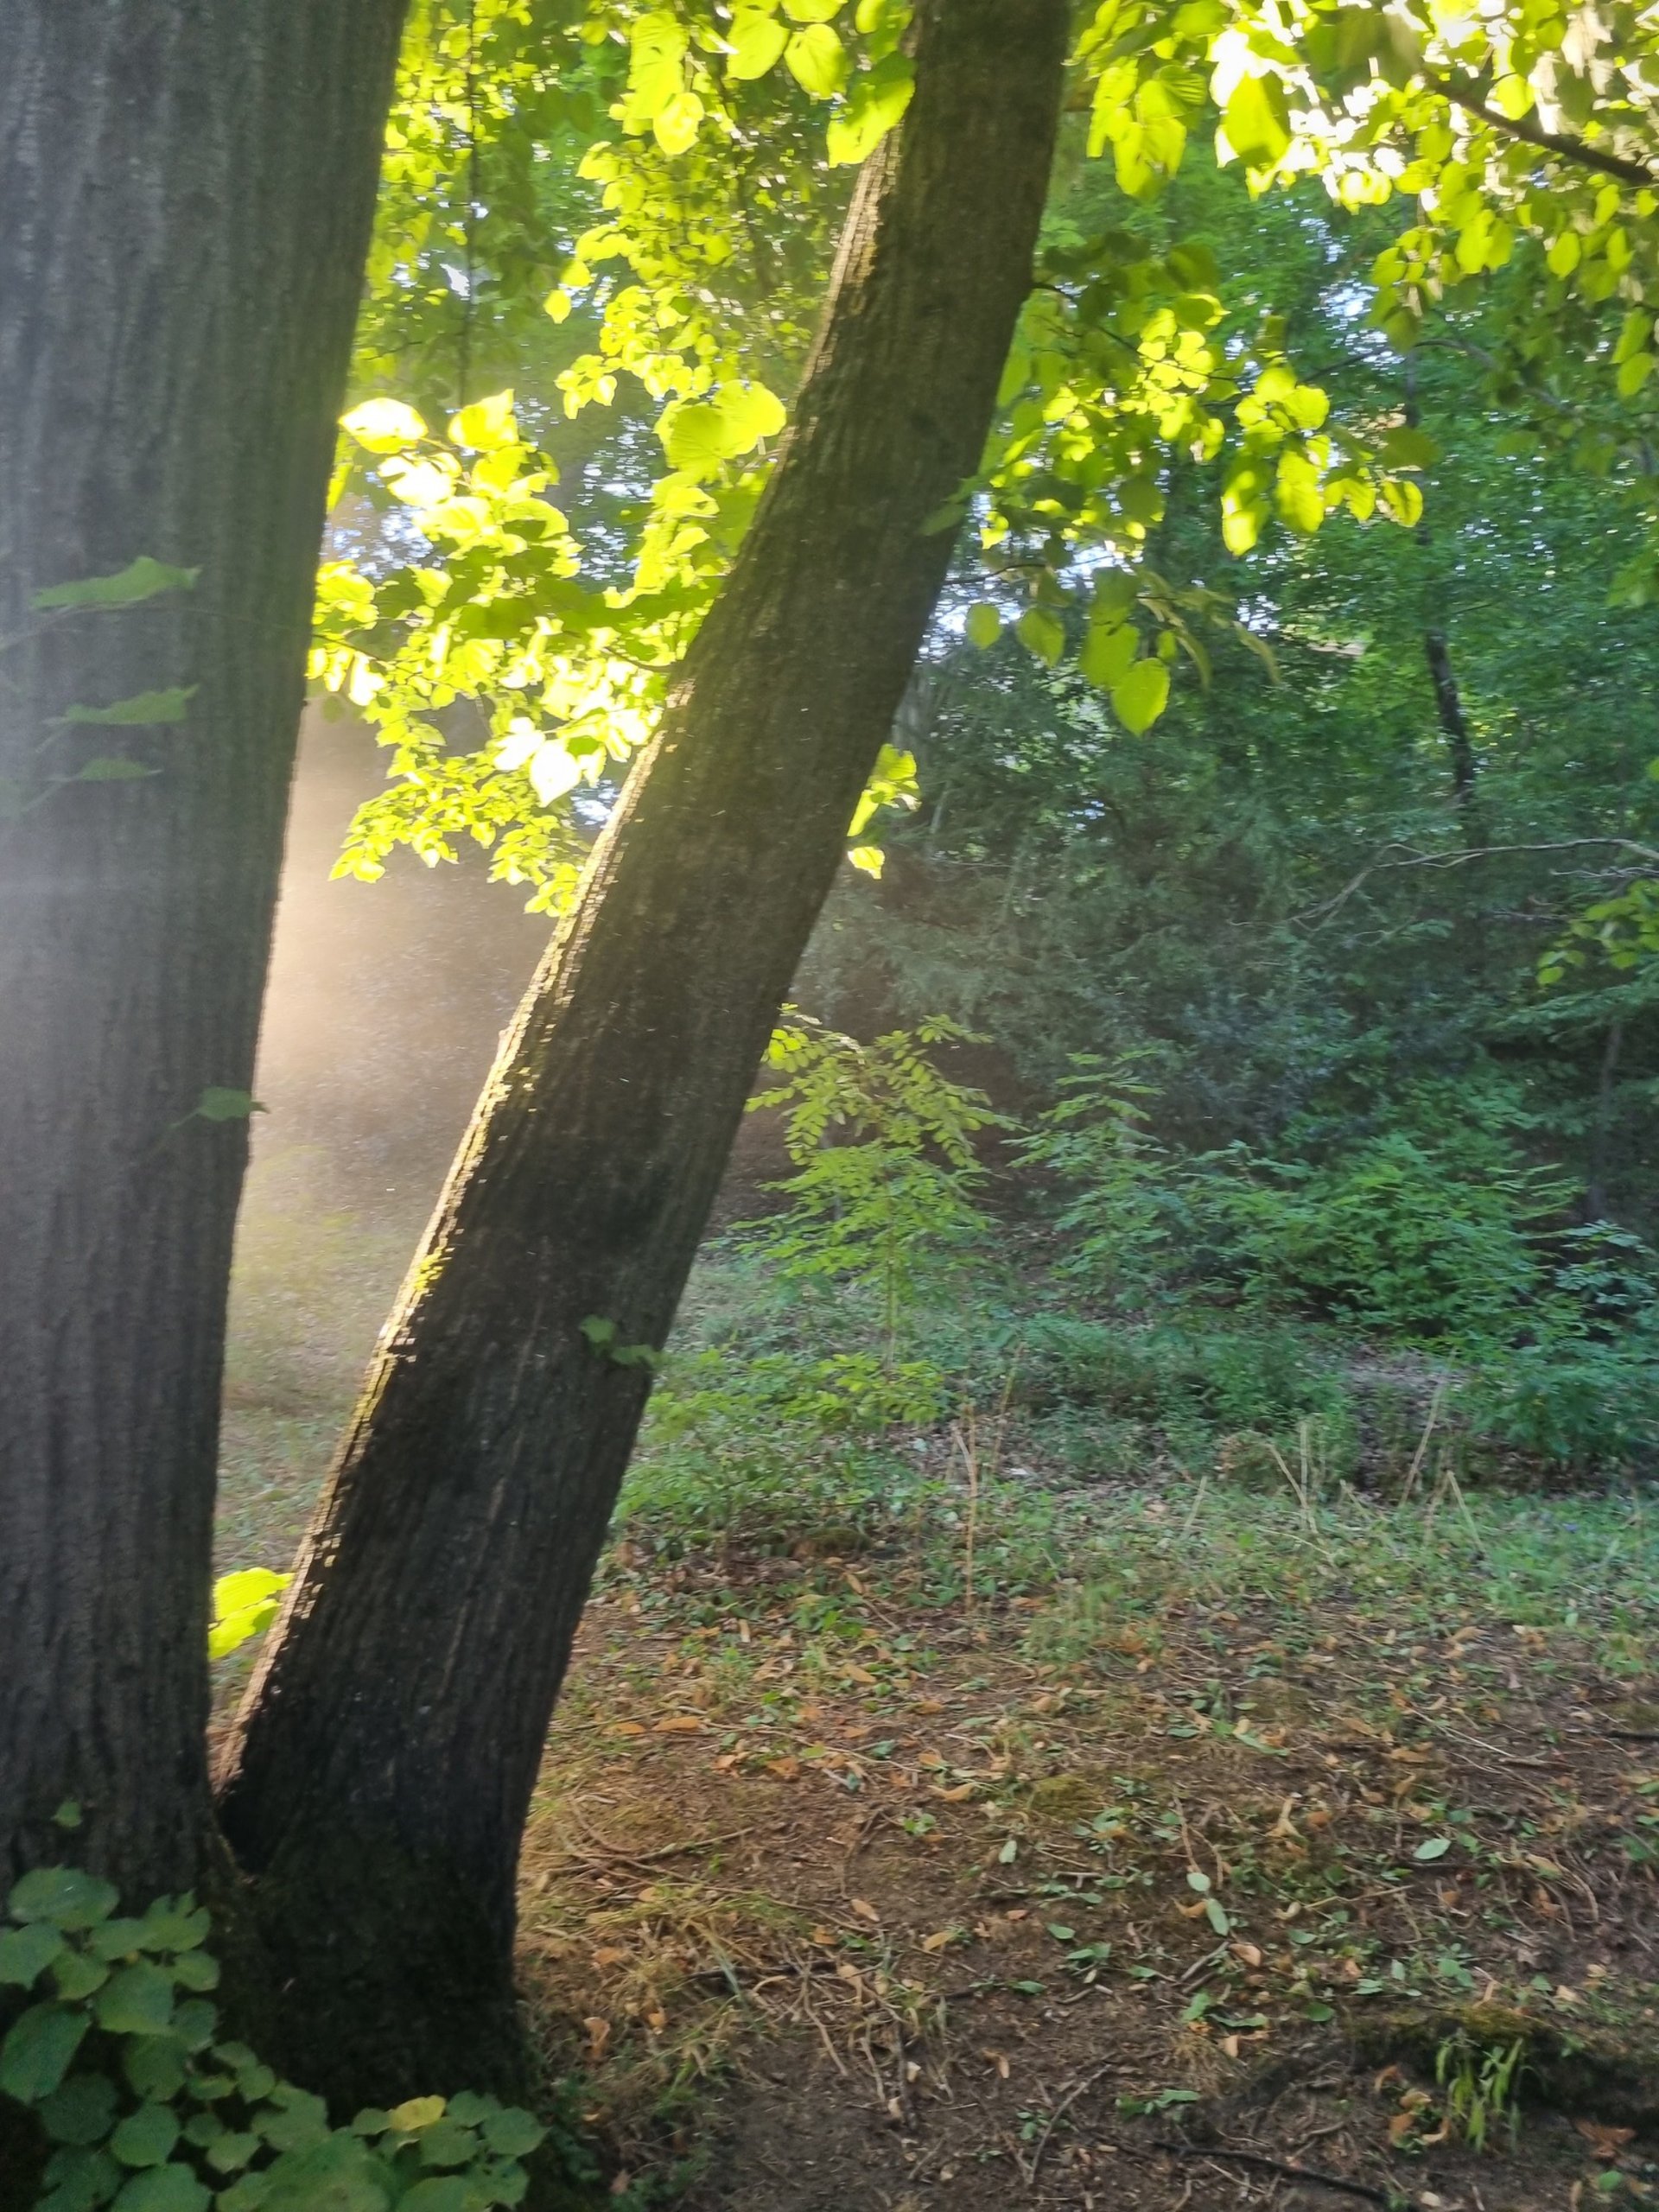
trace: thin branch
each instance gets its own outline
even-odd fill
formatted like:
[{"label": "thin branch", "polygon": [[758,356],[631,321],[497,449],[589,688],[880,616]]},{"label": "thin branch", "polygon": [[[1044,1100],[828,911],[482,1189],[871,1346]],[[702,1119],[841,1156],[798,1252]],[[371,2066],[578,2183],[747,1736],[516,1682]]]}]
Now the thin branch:
[{"label": "thin branch", "polygon": [[1591,847],[1611,847],[1630,854],[1659,868],[1659,849],[1619,836],[1592,836],[1545,842],[1489,845],[1441,854],[1414,854],[1402,860],[1375,861],[1358,872],[1335,897],[1325,904],[1291,918],[1297,921],[1312,918],[1316,926],[1331,918],[1374,874],[1417,868],[1452,868],[1489,857],[1569,851]]},{"label": "thin branch", "polygon": [[1549,131],[1527,117],[1512,119],[1484,102],[1471,81],[1429,74],[1425,81],[1453,105],[1497,130],[1582,167],[1642,189],[1659,185],[1659,173],[1646,164],[1611,154],[1575,137]]},{"label": "thin branch", "polygon": [[1371,2185],[1304,2166],[1294,2160],[1282,2160],[1255,2152],[1211,2145],[1194,2145],[1161,2139],[1155,2145],[1156,2149],[1173,2155],[1227,2160],[1267,2172],[1312,2183],[1327,2190],[1356,2196],[1387,2208],[1395,2202],[1395,2194]]}]

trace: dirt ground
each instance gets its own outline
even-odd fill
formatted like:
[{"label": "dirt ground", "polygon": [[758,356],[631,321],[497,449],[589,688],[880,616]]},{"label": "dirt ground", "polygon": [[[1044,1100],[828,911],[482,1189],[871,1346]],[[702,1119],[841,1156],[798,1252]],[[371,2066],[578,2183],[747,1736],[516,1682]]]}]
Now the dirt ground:
[{"label": "dirt ground", "polygon": [[525,1855],[523,1961],[550,2066],[580,2081],[582,2119],[607,2145],[617,2196],[709,2212],[1137,2208],[1414,2203],[1432,2212],[1560,2212],[1659,2190],[1659,1719],[1651,1680],[1603,1672],[1568,1641],[1467,1613],[1433,1631],[1378,1632],[1341,1609],[1291,1622],[1188,1605],[1069,1665],[1044,1664],[1035,1603],[980,1611],[934,1608],[901,1565],[738,1560],[658,1571],[625,1557],[591,1611],[551,1747]]}]

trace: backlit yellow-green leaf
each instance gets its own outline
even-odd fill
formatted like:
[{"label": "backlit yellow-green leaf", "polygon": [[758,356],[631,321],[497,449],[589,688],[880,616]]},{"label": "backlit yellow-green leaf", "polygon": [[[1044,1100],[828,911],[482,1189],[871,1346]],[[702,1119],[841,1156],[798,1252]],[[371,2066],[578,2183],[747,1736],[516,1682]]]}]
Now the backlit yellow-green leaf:
[{"label": "backlit yellow-green leaf", "polygon": [[513,391],[510,388],[467,405],[450,418],[449,435],[454,443],[477,450],[489,450],[517,441]]},{"label": "backlit yellow-green leaf", "polygon": [[728,76],[739,79],[758,79],[769,72],[783,55],[791,36],[785,26],[771,16],[741,10],[734,16],[728,36],[732,53],[727,65]]},{"label": "backlit yellow-green leaf", "polygon": [[914,67],[906,56],[894,54],[853,81],[845,111],[831,118],[827,135],[828,155],[831,165],[855,165],[862,162],[906,111],[914,89]]},{"label": "backlit yellow-green leaf", "polygon": [[1016,634],[1033,653],[1052,666],[1058,663],[1065,649],[1065,630],[1060,620],[1046,608],[1033,607],[1022,614],[1016,626]]},{"label": "backlit yellow-green leaf", "polygon": [[1170,682],[1168,666],[1155,658],[1146,658],[1134,663],[1111,690],[1111,704],[1118,718],[1133,734],[1141,734],[1161,715],[1167,701]]},{"label": "backlit yellow-green leaf", "polygon": [[1235,86],[1224,111],[1223,123],[1226,138],[1236,155],[1252,168],[1267,168],[1278,162],[1289,147],[1291,137],[1284,89],[1278,78],[1246,76]]},{"label": "backlit yellow-green leaf", "polygon": [[886,858],[881,848],[863,845],[849,849],[847,856],[853,868],[879,879],[882,872]]},{"label": "backlit yellow-green leaf", "polygon": [[797,23],[810,24],[830,22],[840,11],[843,0],[782,0],[784,14]]},{"label": "backlit yellow-green leaf", "polygon": [[828,23],[812,23],[794,33],[788,40],[785,54],[786,66],[804,91],[815,99],[830,99],[841,91],[851,69],[849,57],[834,29]]},{"label": "backlit yellow-green leaf", "polygon": [[695,142],[705,108],[697,93],[683,88],[658,110],[652,119],[652,130],[658,143],[665,154],[674,158],[688,150]]},{"label": "backlit yellow-green leaf", "polygon": [[1111,691],[1134,662],[1138,648],[1138,633],[1133,626],[1126,623],[1115,626],[1091,624],[1079,657],[1079,664],[1085,678],[1104,690]]},{"label": "backlit yellow-green leaf", "polygon": [[969,609],[964,621],[965,633],[971,643],[982,649],[988,649],[997,642],[1001,634],[1003,625],[1001,613],[993,604],[981,601]]},{"label": "backlit yellow-green leaf", "polygon": [[382,397],[367,401],[341,418],[341,425],[358,443],[374,453],[393,453],[420,440],[426,435],[427,424],[415,409],[392,398]]}]

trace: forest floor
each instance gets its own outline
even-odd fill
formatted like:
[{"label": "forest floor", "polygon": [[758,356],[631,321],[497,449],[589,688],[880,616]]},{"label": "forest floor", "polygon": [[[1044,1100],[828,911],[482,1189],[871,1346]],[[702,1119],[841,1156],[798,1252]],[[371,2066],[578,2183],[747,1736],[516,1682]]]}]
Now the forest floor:
[{"label": "forest floor", "polygon": [[[1599,2202],[1659,2198],[1659,1525],[1639,1491],[1535,1496],[1309,1492],[1187,1476],[1166,1459],[1085,1481],[1019,1425],[973,1497],[950,1427],[851,1447],[722,1399],[716,1413],[752,1465],[648,1446],[585,1623],[524,1853],[521,1964],[533,2021],[576,2149],[594,2147],[618,2205],[699,2212],[1116,2212],[1408,2204],[1432,2212],[1586,2212]],[[365,1222],[322,1202],[302,1155],[257,1179],[240,1265],[220,1520],[223,1564],[285,1566],[413,1230],[402,1216]],[[224,1695],[246,1671],[251,1648],[221,1668]]]},{"label": "forest floor", "polygon": [[[1280,1534],[1310,1570],[1299,1603],[1252,1603],[1206,1569],[1107,1610],[1084,1584],[1045,1598],[939,1605],[927,1563],[897,1544],[860,1556],[704,1556],[656,1567],[622,1545],[591,1608],[551,1745],[524,1859],[522,1962],[551,2069],[582,2083],[582,2116],[607,2145],[617,2195],[709,2212],[917,2212],[931,2204],[991,2208],[1421,2205],[1434,2212],[1537,2212],[1659,2194],[1659,1692],[1642,1643],[1518,1624],[1490,1607],[1478,1571],[1402,1587],[1287,1519]],[[1150,1491],[1128,1508],[1166,1533],[1177,1504]]]}]

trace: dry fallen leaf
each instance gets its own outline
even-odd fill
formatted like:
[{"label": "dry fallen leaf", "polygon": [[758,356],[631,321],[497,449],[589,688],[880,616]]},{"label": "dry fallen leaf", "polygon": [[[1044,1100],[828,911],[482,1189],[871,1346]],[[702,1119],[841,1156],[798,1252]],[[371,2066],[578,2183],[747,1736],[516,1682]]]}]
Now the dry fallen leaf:
[{"label": "dry fallen leaf", "polygon": [[1263,1955],[1259,1947],[1249,1942],[1237,1941],[1232,1946],[1235,1955],[1248,1967],[1255,1968],[1262,1967]]},{"label": "dry fallen leaf", "polygon": [[800,1770],[799,1761],[792,1757],[785,1757],[766,1762],[765,1770],[777,1777],[787,1781],[792,1781],[798,1777]]},{"label": "dry fallen leaf", "polygon": [[595,1968],[601,1969],[623,1962],[628,1955],[625,1948],[613,1947],[606,1947],[596,1950],[591,1955],[592,1963]]},{"label": "dry fallen leaf", "polygon": [[1628,2127],[1614,2127],[1580,2118],[1573,2123],[1577,2130],[1591,2146],[1593,2157],[1605,2160],[1613,2160],[1624,2146],[1633,2139],[1634,2130]]},{"label": "dry fallen leaf", "polygon": [[1006,2081],[1010,2077],[1010,2062],[1007,2054],[999,2050],[983,2049],[980,2055],[994,2066],[1000,2078]]},{"label": "dry fallen leaf", "polygon": [[926,1952],[937,1954],[944,1950],[951,1941],[951,1931],[945,1929],[921,1938],[921,1948]]},{"label": "dry fallen leaf", "polygon": [[880,1924],[880,1915],[875,1907],[866,1899],[855,1897],[850,1900],[852,1911],[860,1917],[874,1924]]},{"label": "dry fallen leaf", "polygon": [[953,1803],[962,1802],[972,1797],[976,1784],[970,1781],[951,1787],[932,1785],[932,1794],[944,1802]]},{"label": "dry fallen leaf", "polygon": [[607,2018],[599,2016],[590,2016],[584,2018],[583,2024],[588,2035],[588,2056],[590,2062],[596,2063],[601,2058],[612,2032],[611,2022]]},{"label": "dry fallen leaf", "polygon": [[702,1732],[707,1725],[702,1715],[680,1713],[663,1716],[655,1725],[655,1732],[672,1734]]},{"label": "dry fallen leaf", "polygon": [[642,1724],[629,1719],[614,1723],[613,1732],[620,1736],[630,1738],[642,1736],[645,1732]]}]

